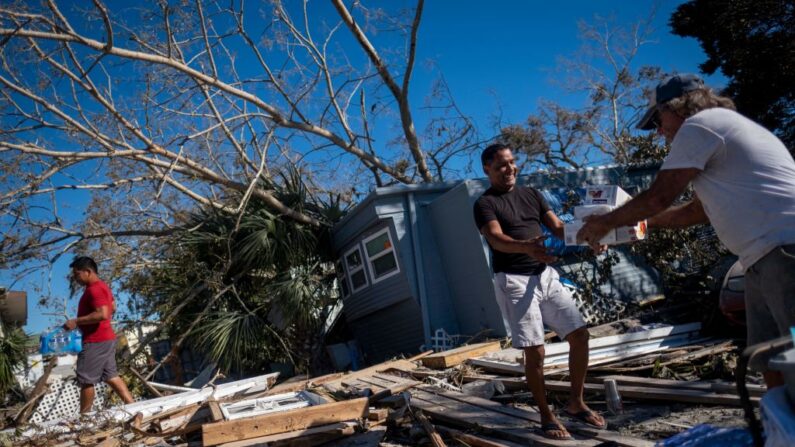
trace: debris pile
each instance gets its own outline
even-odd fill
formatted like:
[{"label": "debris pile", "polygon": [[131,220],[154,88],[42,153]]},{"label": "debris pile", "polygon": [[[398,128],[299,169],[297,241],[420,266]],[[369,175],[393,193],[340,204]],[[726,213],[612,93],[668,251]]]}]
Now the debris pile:
[{"label": "debris pile", "polygon": [[[394,445],[468,445],[472,446],[563,445],[590,446],[610,442],[620,446],[651,446],[656,438],[614,430],[618,415],[608,419],[610,429],[601,429],[573,420],[562,420],[576,440],[560,441],[546,438],[539,432],[540,416],[535,409],[524,378],[521,351],[502,347],[498,340],[435,353],[430,351],[410,359],[393,360],[355,372],[289,380],[274,387],[278,373],[186,391],[122,406],[84,418],[73,417],[32,425],[14,435],[14,445],[104,446],[127,445],[243,446],[336,445],[379,445],[382,441]],[[647,377],[654,371],[724,353],[735,348],[730,341],[700,337],[698,323],[672,326],[637,326],[624,333],[610,333],[604,327],[592,329],[590,368],[585,391],[590,404],[605,403],[605,382],[613,382],[628,411],[645,402],[674,402],[703,405],[740,406],[734,384],[724,381],[676,380]],[[567,367],[568,343],[548,343],[545,369],[547,393],[568,395]],[[757,404],[765,387],[749,385],[753,401]],[[688,426],[672,427],[680,432]]]}]

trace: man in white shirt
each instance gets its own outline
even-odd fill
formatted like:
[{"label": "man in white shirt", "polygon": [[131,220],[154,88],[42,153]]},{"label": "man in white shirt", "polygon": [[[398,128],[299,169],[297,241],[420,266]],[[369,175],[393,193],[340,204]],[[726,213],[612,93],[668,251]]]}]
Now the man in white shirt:
[{"label": "man in white shirt", "polygon": [[[637,127],[644,130],[656,129],[670,145],[670,151],[650,188],[613,212],[589,219],[578,234],[578,239],[589,243],[596,249],[599,240],[612,228],[633,224],[648,217],[650,227],[680,228],[710,222],[722,243],[739,257],[745,269],[745,295],[749,345],[773,339],[789,333],[789,326],[795,326],[795,162],[782,142],[766,129],[736,112],[732,100],[717,95],[697,76],[684,74],[668,77],[657,86],[649,108]],[[761,358],[751,367],[763,372],[769,388],[783,384],[782,374],[767,370],[767,359]],[[696,195],[690,202],[671,208],[674,201],[692,181]]]}]

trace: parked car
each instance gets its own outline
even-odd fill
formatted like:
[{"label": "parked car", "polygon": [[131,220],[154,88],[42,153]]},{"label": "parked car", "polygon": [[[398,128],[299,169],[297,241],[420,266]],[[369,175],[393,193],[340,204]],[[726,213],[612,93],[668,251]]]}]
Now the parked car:
[{"label": "parked car", "polygon": [[745,326],[745,322],[744,277],[744,269],[738,260],[730,267],[723,280],[719,295],[719,307],[721,312],[731,324],[739,326]]}]

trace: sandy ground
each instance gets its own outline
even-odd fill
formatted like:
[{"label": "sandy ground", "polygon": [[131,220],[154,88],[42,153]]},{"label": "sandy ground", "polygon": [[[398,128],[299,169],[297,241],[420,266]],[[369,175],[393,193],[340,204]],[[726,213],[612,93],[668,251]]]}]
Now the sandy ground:
[{"label": "sandy ground", "polygon": [[609,428],[620,432],[624,434],[651,440],[666,439],[699,424],[708,424],[720,427],[747,427],[743,410],[735,407],[698,406],[677,403],[669,405],[652,405],[630,406],[624,414],[615,416],[609,415],[607,417]]}]

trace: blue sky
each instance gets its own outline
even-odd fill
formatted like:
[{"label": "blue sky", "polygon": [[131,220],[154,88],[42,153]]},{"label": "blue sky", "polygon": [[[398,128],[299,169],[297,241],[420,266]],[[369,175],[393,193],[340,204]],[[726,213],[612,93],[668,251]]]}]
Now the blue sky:
[{"label": "blue sky", "polygon": [[[480,120],[481,127],[487,125],[485,116],[492,113],[498,100],[507,121],[520,122],[534,111],[540,99],[550,99],[575,107],[583,105],[583,98],[568,97],[553,83],[552,74],[558,58],[572,56],[582,44],[578,39],[578,22],[582,20],[592,22],[595,16],[613,19],[616,24],[627,25],[646,18],[656,4],[658,10],[651,25],[654,32],[649,42],[637,56],[637,65],[656,65],[670,72],[697,72],[705,57],[696,40],[670,34],[667,22],[680,1],[597,1],[571,0],[556,2],[524,1],[498,1],[487,3],[469,0],[451,2],[434,0],[426,2],[420,37],[418,60],[432,59],[444,75],[463,110]],[[721,76],[706,77],[707,84],[719,86],[725,82]],[[418,79],[425,75],[421,66],[417,71]]]},{"label": "blue sky", "polygon": [[[584,104],[584,98],[565,93],[552,79],[558,57],[571,57],[581,45],[578,35],[578,21],[592,21],[596,15],[611,19],[618,25],[628,25],[647,17],[655,4],[658,12],[653,20],[651,42],[638,54],[637,65],[656,65],[670,72],[697,72],[705,57],[695,40],[671,35],[667,23],[679,1],[577,1],[554,2],[526,1],[494,1],[489,3],[472,0],[427,0],[420,31],[411,100],[415,110],[421,106],[429,85],[441,73],[447,82],[461,110],[472,118],[483,136],[492,136],[491,120],[497,108],[501,108],[503,123],[520,123],[535,110],[541,99],[553,100],[574,108]],[[53,295],[66,298],[68,290],[65,278],[72,255],[67,255],[57,262],[53,270],[32,275],[13,288],[28,291],[29,318],[26,332],[39,332],[54,324],[59,324],[62,319],[48,315],[36,304],[39,298],[38,286],[48,283],[48,276],[52,277]],[[88,196],[70,192],[70,200],[74,218],[79,219]],[[724,81],[719,75],[705,79],[713,87],[721,87]],[[0,272],[0,284],[9,285],[8,272]],[[70,314],[75,312],[77,302],[73,297],[67,309]],[[405,1],[407,8],[414,3]],[[318,5],[324,11],[328,6]]]}]

